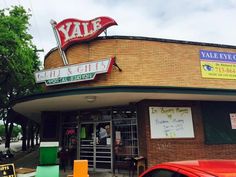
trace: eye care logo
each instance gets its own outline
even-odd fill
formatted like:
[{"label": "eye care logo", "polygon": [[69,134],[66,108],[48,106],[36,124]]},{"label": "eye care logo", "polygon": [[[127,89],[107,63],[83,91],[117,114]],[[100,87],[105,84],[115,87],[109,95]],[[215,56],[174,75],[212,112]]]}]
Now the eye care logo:
[{"label": "eye care logo", "polygon": [[213,71],[213,67],[207,64],[204,64],[203,67],[204,70],[207,71]]}]

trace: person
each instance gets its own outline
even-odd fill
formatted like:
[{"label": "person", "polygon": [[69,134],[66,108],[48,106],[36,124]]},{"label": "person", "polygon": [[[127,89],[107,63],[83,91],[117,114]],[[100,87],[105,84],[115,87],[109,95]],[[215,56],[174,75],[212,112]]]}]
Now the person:
[{"label": "person", "polygon": [[99,144],[106,145],[107,143],[106,144],[106,139],[108,135],[106,129],[102,127],[100,127],[99,134]]},{"label": "person", "polygon": [[110,125],[107,125],[106,124],[105,129],[107,133],[107,137],[110,137]]},{"label": "person", "polygon": [[65,173],[66,169],[66,165],[68,160],[69,153],[68,155],[69,151],[68,153],[68,147],[67,149],[63,148],[62,149],[59,154],[60,161],[60,165],[61,167],[64,171]]},{"label": "person", "polygon": [[76,148],[74,147],[72,147],[69,152],[70,156],[70,161],[71,169],[73,170],[74,161],[76,158]]}]

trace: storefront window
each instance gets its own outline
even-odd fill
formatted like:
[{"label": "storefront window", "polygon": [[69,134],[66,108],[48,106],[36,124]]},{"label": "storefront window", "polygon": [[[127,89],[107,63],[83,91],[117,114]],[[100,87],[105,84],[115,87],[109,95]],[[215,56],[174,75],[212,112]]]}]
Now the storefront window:
[{"label": "storefront window", "polygon": [[[71,166],[73,160],[78,158],[81,159],[87,159],[89,164],[89,168],[96,170],[97,168],[102,169],[111,170],[114,166],[115,168],[117,163],[126,164],[126,162],[129,166],[131,158],[138,156],[137,122],[136,111],[135,107],[123,106],[125,107],[116,107],[81,111],[63,112],[62,114],[61,145],[63,149],[67,150],[70,156],[68,162]],[[76,155],[77,150],[80,154]]]},{"label": "storefront window", "polygon": [[119,107],[121,108],[117,108],[113,109],[113,119],[114,139],[114,155],[115,153],[114,160],[114,165],[115,171],[117,167],[117,169],[124,168],[129,169],[132,158],[138,156],[138,146],[137,129],[137,125],[136,110],[129,107]]},{"label": "storefront window", "polygon": [[65,162],[67,165],[72,167],[73,166],[73,162],[76,158],[77,160],[77,146],[78,140],[77,133],[78,125],[75,112],[66,112],[62,113],[62,127],[61,134],[62,132],[61,141],[61,148],[66,151],[68,155],[67,162]]},{"label": "storefront window", "polygon": [[108,109],[103,109],[93,110],[81,111],[79,115],[79,118],[80,122],[85,122],[102,121],[110,121],[111,119],[112,113],[111,115],[111,110],[110,108]]}]

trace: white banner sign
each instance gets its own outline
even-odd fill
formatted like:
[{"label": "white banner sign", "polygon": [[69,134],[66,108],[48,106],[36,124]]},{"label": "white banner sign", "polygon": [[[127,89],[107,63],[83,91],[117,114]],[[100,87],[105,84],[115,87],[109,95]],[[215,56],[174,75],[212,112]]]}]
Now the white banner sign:
[{"label": "white banner sign", "polygon": [[236,129],[236,113],[230,113],[230,117],[231,125],[232,129]]},{"label": "white banner sign", "polygon": [[189,107],[149,107],[150,123],[151,134],[151,138],[194,138],[194,135],[192,117],[191,108]]},{"label": "white banner sign", "polygon": [[90,62],[73,65],[71,65],[64,67],[51,69],[35,72],[35,77],[36,83],[40,83],[45,82],[46,86],[55,85],[69,83],[83,81],[92,80],[95,78],[96,74],[106,73],[110,72],[111,69],[114,62],[114,58],[108,58],[110,59],[105,59],[94,62]]}]

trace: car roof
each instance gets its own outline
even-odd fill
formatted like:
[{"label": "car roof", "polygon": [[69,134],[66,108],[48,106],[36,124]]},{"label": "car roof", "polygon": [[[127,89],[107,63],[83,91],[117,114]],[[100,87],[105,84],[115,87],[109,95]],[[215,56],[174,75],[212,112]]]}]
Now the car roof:
[{"label": "car roof", "polygon": [[236,160],[190,160],[192,161],[187,161],[169,162],[163,163],[164,165],[168,165],[183,169],[188,170],[194,169],[202,172],[223,177],[225,176],[230,177],[236,177]]}]

